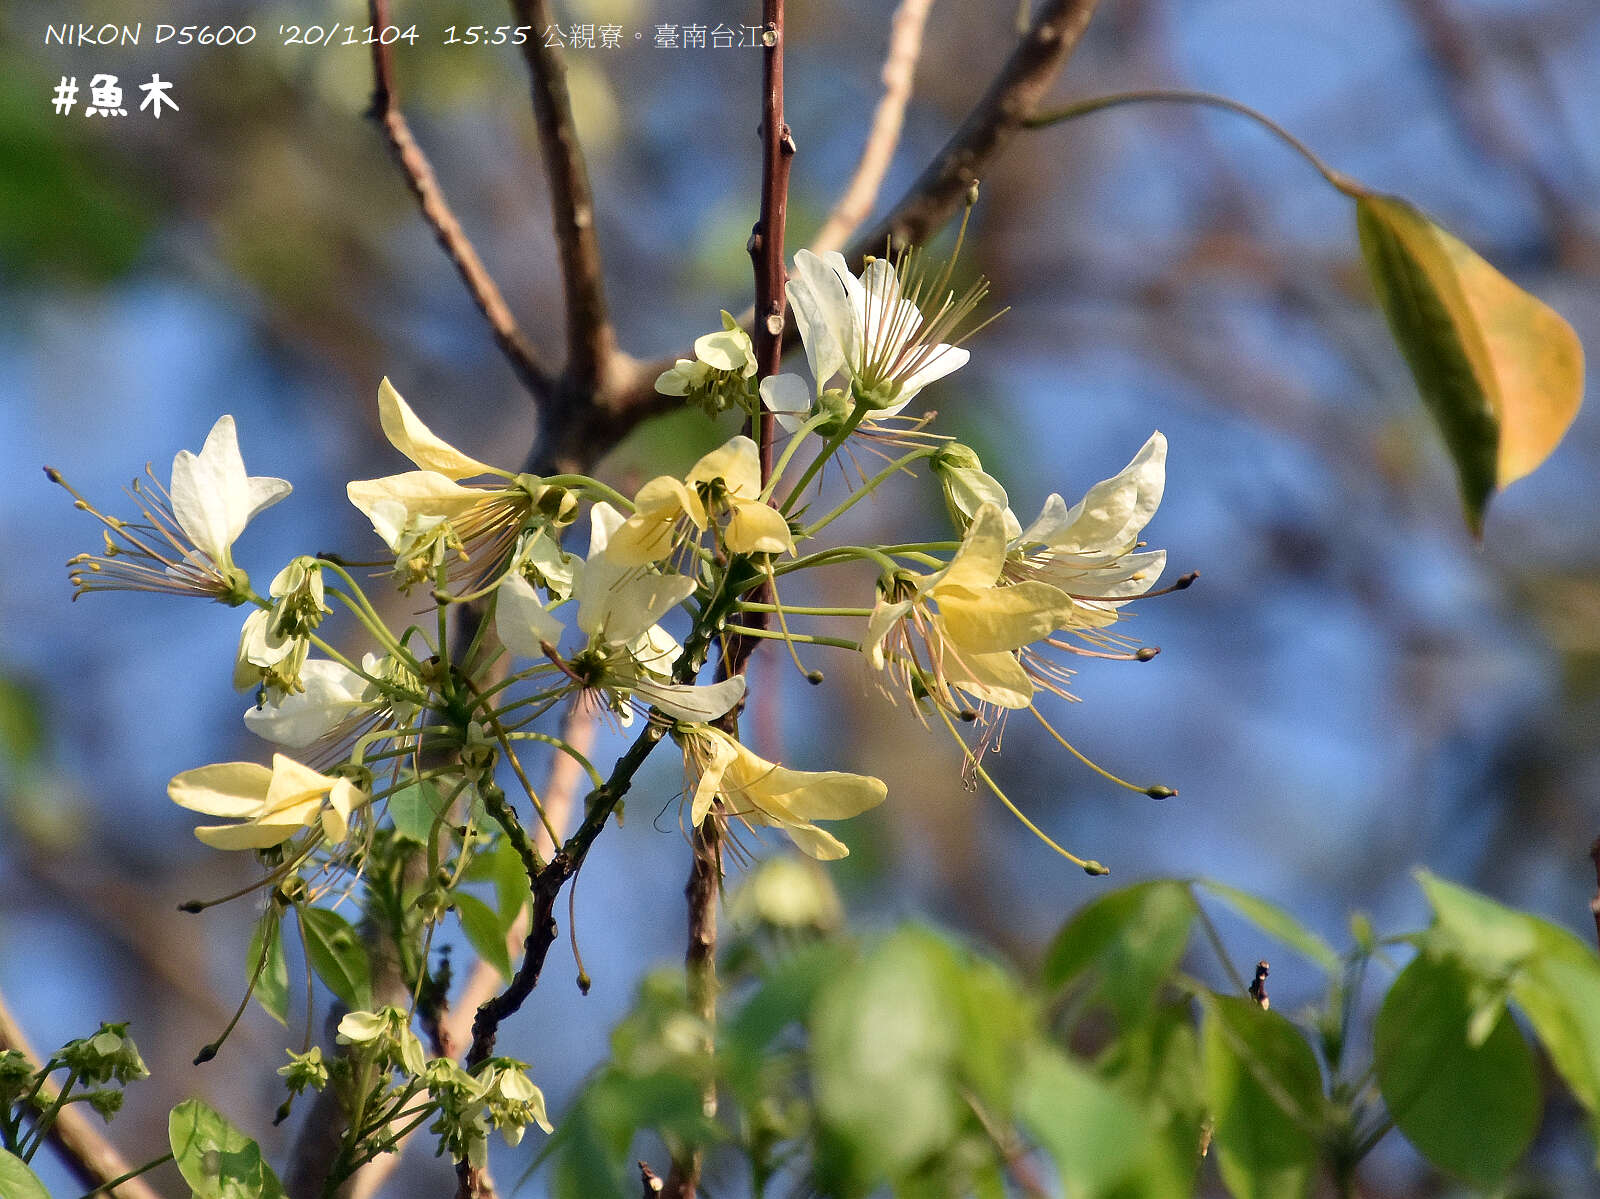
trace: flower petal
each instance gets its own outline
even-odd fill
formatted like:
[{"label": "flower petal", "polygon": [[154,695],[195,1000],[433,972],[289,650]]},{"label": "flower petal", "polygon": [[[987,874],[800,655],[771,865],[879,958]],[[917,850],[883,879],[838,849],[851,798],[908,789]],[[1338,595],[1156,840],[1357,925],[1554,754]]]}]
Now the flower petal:
[{"label": "flower petal", "polygon": [[636,694],[666,714],[682,721],[703,722],[718,718],[734,708],[745,695],[746,683],[741,675],[706,685],[663,684],[637,677],[628,684]]},{"label": "flower petal", "polygon": [[807,250],[801,250],[794,257],[794,272],[784,289],[805,347],[812,375],[819,389],[844,368],[844,339],[855,322],[844,279],[854,280],[842,256],[835,252],[820,257]]},{"label": "flower petal", "polygon": [[546,608],[532,585],[520,575],[508,575],[497,591],[495,622],[496,632],[503,644],[514,654],[524,658],[538,660],[545,657],[540,643],[559,644],[564,627],[563,622]]},{"label": "flower petal", "polygon": [[171,496],[174,518],[193,544],[219,565],[231,565],[230,547],[244,529],[251,515],[253,496],[239,449],[233,416],[224,414],[212,427],[199,456],[182,449],[173,459]]},{"label": "flower petal", "polygon": [[939,618],[947,640],[963,653],[984,654],[1013,650],[1050,635],[1054,630],[1069,626],[1075,607],[1071,597],[1056,588],[1042,582],[1028,581],[1009,586],[976,589],[945,585],[938,590]]},{"label": "flower petal", "polygon": [[283,695],[277,702],[261,707],[252,707],[244,713],[244,723],[252,733],[289,748],[306,748],[331,733],[364,706],[363,693],[367,685],[362,677],[340,663],[324,659],[310,659],[301,666],[300,680],[304,690]]},{"label": "flower petal", "polygon": [[199,840],[211,847],[225,851],[262,849],[280,844],[296,834],[300,826],[275,825],[248,822],[239,824],[216,826],[198,826],[193,831]]},{"label": "flower petal", "polygon": [[756,500],[735,503],[725,531],[725,542],[731,552],[741,554],[794,552],[792,533],[787,521],[778,510],[765,503]]},{"label": "flower petal", "polygon": [[717,449],[703,456],[688,473],[685,480],[691,489],[721,479],[730,496],[750,500],[757,499],[761,490],[759,451],[754,441],[746,436],[739,434]]},{"label": "flower petal", "polygon": [[1004,533],[1004,519],[1000,508],[993,504],[984,504],[978,508],[958,550],[948,567],[935,579],[930,590],[937,599],[940,589],[947,585],[977,589],[992,586],[1000,574],[1007,553],[1007,540]]},{"label": "flower petal", "polygon": [[491,473],[492,468],[454,448],[433,433],[413,411],[385,377],[380,384],[378,399],[381,426],[391,444],[424,471],[432,471],[453,480]]},{"label": "flower petal", "polygon": [[950,685],[982,702],[1009,709],[1025,709],[1032,701],[1034,686],[1014,653],[951,655],[944,662],[946,677]]},{"label": "flower petal", "polygon": [[271,771],[258,763],[232,762],[205,766],[180,773],[169,782],[168,795],[178,806],[215,816],[235,818],[249,818],[261,810],[270,785]]}]

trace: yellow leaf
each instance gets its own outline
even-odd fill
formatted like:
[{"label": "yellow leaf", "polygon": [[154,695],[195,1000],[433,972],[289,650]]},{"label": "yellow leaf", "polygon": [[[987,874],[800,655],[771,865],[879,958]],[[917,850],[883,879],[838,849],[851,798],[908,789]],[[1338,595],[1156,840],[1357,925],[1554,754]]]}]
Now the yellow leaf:
[{"label": "yellow leaf", "polygon": [[1511,282],[1470,248],[1397,197],[1366,194],[1357,197],[1358,224],[1363,252],[1379,299],[1424,400],[1439,425],[1458,470],[1468,521],[1475,534],[1481,531],[1482,513],[1492,492],[1534,471],[1554,449],[1576,416],[1583,392],[1583,350],[1573,329],[1555,311]]}]

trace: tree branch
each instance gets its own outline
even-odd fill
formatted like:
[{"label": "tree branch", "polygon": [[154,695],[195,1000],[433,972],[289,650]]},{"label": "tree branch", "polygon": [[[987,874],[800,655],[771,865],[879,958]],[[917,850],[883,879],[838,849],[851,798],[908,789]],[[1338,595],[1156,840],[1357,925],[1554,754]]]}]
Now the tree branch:
[{"label": "tree branch", "polygon": [[[866,253],[882,253],[886,244],[909,245],[923,241],[961,207],[972,181],[981,176],[1031,115],[1036,113],[1043,97],[1079,43],[1097,5],[1097,0],[1044,0],[1033,23],[985,93],[943,149],[882,222],[852,243],[845,256],[856,266]],[[556,433],[556,441],[541,452],[556,462],[590,464],[642,421],[681,406],[681,399],[656,394],[653,380],[683,354],[674,354],[646,364],[628,360],[610,385],[588,406],[572,414]]]},{"label": "tree branch", "polygon": [[[393,156],[420,207],[423,216],[460,275],[479,310],[487,320],[497,344],[519,380],[537,401],[546,402],[554,390],[553,381],[527,342],[500,291],[444,197],[429,160],[418,145],[397,102],[391,47],[375,34],[372,46],[374,85],[368,116],[380,125]],[[369,0],[370,23],[378,33],[391,25],[389,0]]]},{"label": "tree branch", "polygon": [[817,254],[840,249],[870,214],[900,139],[906,107],[910,98],[916,65],[921,55],[923,33],[933,0],[902,0],[891,19],[890,41],[882,72],[884,92],[875,111],[864,148],[853,177],[809,247]]},{"label": "tree branch", "polygon": [[[98,1188],[128,1173],[132,1167],[122,1155],[87,1118],[82,1105],[68,1104],[59,1110],[46,1138],[57,1150],[70,1173],[85,1189]],[[0,1051],[13,1050],[23,1055],[36,1071],[42,1064],[0,994]],[[157,1194],[141,1177],[127,1180],[104,1192],[113,1199],[160,1199]],[[47,1083],[40,1096],[47,1102],[54,1100],[56,1088]]]},{"label": "tree branch", "polygon": [[572,405],[584,405],[606,382],[615,352],[615,338],[607,313],[601,257],[594,222],[594,203],[568,93],[564,58],[558,46],[546,46],[541,32],[553,23],[546,0],[510,0],[518,24],[531,26],[532,34],[521,47],[531,75],[531,93],[551,199],[552,215],[564,287],[567,352],[563,386],[545,420],[562,423]]},{"label": "tree branch", "polygon": [[847,257],[853,262],[870,253],[881,253],[886,244],[896,249],[922,243],[961,206],[970,187],[1038,109],[1041,101],[1079,42],[1097,6],[1097,0],[1048,0],[993,82],[959,128],[884,221],[853,241]]}]

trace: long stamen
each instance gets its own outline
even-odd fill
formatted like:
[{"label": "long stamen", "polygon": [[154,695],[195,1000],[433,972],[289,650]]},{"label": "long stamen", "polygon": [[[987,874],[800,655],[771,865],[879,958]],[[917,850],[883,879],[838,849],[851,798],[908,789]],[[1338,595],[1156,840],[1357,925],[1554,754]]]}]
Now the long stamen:
[{"label": "long stamen", "polygon": [[1125,788],[1156,799],[1175,797],[1178,793],[1176,789],[1161,785],[1143,786],[1134,784],[1111,773],[1084,755],[1065,739],[1043,716],[1034,705],[1029,705],[1029,709],[1040,723],[1052,737],[1079,761],[1101,776],[1114,783]]}]

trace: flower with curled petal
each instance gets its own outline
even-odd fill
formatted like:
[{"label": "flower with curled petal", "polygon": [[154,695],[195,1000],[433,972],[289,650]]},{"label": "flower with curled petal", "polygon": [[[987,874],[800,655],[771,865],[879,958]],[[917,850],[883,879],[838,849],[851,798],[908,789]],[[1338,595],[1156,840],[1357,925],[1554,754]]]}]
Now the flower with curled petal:
[{"label": "flower with curled petal", "polygon": [[[670,679],[682,647],[658,622],[695,592],[695,583],[685,575],[623,565],[609,551],[611,540],[623,523],[619,513],[602,502],[592,506],[590,556],[575,567],[572,597],[577,607],[576,624],[587,639],[585,645],[562,664],[574,685],[604,694],[607,707],[629,723],[634,697],[679,720],[702,721],[724,715],[743,698],[745,686],[742,676],[707,685],[675,684]],[[523,576],[511,574],[497,588],[496,631],[502,642],[516,655],[538,661],[559,645],[566,625]]]},{"label": "flower with curled petal", "polygon": [[[465,454],[434,434],[385,378],[380,384],[378,400],[381,425],[391,444],[420,469],[377,479],[352,481],[347,487],[348,498],[368,519],[395,556],[395,572],[403,587],[435,580],[441,567],[453,578],[466,574],[477,580],[500,563],[525,531],[541,525],[565,526],[576,516],[577,498],[563,488],[548,486],[534,476],[500,470]],[[466,486],[461,480],[488,475],[499,476],[498,484]]]},{"label": "flower with curled petal", "polygon": [[794,551],[793,537],[785,517],[761,498],[761,473],[758,446],[748,437],[739,435],[699,459],[683,481],[665,475],[647,482],[635,496],[635,511],[612,534],[606,554],[617,566],[634,567],[663,561],[725,514],[721,532],[722,545],[733,554],[775,554]]}]

